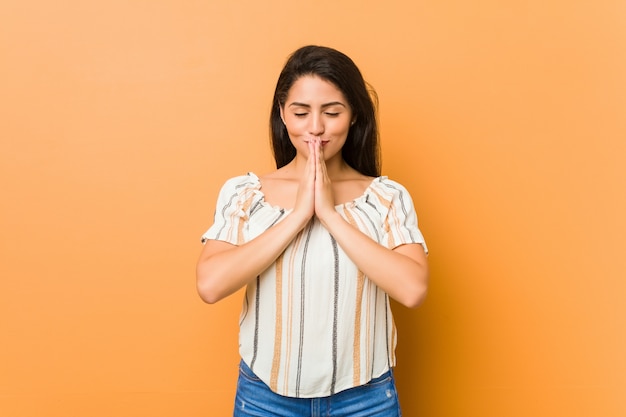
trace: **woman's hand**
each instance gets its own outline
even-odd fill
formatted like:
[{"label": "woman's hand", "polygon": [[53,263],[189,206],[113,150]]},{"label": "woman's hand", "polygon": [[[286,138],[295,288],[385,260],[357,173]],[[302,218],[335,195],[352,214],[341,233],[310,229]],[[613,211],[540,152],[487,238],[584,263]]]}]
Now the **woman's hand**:
[{"label": "woman's hand", "polygon": [[304,174],[300,180],[296,197],[293,214],[300,215],[307,221],[315,214],[315,181],[316,175],[315,152],[315,146],[312,140],[308,143],[309,151],[309,155],[305,169]]},{"label": "woman's hand", "polygon": [[308,221],[314,214],[323,223],[330,216],[336,214],[334,206],[334,196],[331,181],[327,173],[321,142],[320,138],[315,138],[308,142],[309,154],[304,174],[300,180],[294,208],[294,214],[300,215]]},{"label": "woman's hand", "polygon": [[[323,148],[319,139],[315,139],[314,144],[314,152],[313,157],[315,165],[315,191],[314,210],[315,214],[324,225],[329,216],[337,214],[335,207],[334,195],[331,182],[326,169],[326,164],[324,159]],[[309,159],[312,159],[310,155]]]}]

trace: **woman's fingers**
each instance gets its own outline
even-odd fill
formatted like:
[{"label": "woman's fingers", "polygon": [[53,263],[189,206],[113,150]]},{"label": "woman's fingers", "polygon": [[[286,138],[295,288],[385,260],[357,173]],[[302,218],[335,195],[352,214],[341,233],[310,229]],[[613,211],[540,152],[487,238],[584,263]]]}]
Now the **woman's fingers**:
[{"label": "woman's fingers", "polygon": [[308,218],[313,217],[315,206],[315,179],[316,173],[315,150],[313,142],[309,142],[308,146],[309,148],[309,155],[305,169],[304,174],[300,180],[298,188],[294,210],[296,212],[301,213]]},{"label": "woman's fingers", "polygon": [[310,140],[308,143],[309,151],[309,156],[307,160],[307,169],[308,179],[312,182],[314,182],[316,176],[317,164],[317,158],[316,145],[314,140]]},{"label": "woman's fingers", "polygon": [[316,165],[315,190],[315,212],[319,219],[321,218],[326,214],[330,212],[334,212],[334,197],[330,180],[327,173],[324,157],[323,148],[319,139],[316,139],[315,147]]}]

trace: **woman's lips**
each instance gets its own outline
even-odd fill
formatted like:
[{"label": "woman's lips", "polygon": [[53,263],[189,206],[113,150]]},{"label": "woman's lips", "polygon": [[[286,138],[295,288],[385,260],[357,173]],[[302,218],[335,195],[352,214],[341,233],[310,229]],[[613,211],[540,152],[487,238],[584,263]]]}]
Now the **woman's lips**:
[{"label": "woman's lips", "polygon": [[[324,146],[328,143],[331,142],[327,140],[325,141],[320,141],[320,145],[323,146]],[[311,140],[305,140],[304,142],[308,144],[309,142],[310,144]]]}]

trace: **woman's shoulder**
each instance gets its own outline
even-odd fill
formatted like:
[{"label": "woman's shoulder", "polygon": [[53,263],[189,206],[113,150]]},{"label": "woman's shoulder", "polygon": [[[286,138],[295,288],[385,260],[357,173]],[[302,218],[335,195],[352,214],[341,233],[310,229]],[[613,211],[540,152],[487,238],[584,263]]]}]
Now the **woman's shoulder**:
[{"label": "woman's shoulder", "polygon": [[260,183],[257,175],[252,172],[248,172],[248,173],[228,178],[222,185],[222,192],[235,192],[239,194],[247,189],[254,188],[258,188]]},{"label": "woman's shoulder", "polygon": [[374,178],[368,188],[368,193],[375,195],[380,202],[384,205],[388,204],[397,199],[403,200],[405,198],[411,198],[409,192],[405,186],[396,180],[390,179],[388,176],[382,175],[381,176]]},{"label": "woman's shoulder", "polygon": [[259,180],[258,176],[255,173],[251,172],[247,172],[247,173],[239,175],[234,176],[227,179],[226,178],[225,184],[239,184],[253,182],[258,182]]},{"label": "woman's shoulder", "polygon": [[379,187],[389,189],[391,190],[406,191],[406,187],[399,182],[388,177],[389,176],[382,175],[376,178],[371,182],[375,185]]}]

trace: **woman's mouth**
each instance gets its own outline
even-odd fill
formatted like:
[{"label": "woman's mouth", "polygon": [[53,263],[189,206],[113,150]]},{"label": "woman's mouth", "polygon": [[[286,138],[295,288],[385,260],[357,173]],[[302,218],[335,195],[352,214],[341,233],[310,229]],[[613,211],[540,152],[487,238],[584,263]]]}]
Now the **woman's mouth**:
[{"label": "woman's mouth", "polygon": [[[321,144],[319,145],[324,146],[330,142],[329,140],[322,140],[318,142]],[[304,142],[308,144],[315,141],[311,140],[305,140]]]}]

